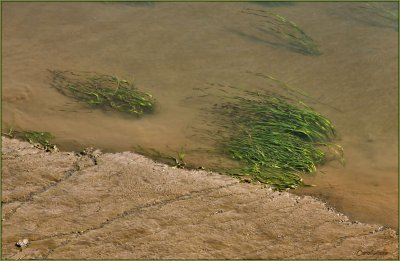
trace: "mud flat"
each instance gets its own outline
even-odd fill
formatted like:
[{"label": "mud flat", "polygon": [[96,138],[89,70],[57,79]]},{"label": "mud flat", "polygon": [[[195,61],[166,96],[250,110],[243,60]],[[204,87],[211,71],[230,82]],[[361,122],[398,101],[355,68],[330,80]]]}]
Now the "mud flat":
[{"label": "mud flat", "polygon": [[[4,259],[158,259],[162,258],[185,259],[352,259],[398,259],[398,236],[394,230],[377,225],[355,222],[327,207],[323,202],[308,196],[299,197],[285,192],[275,192],[260,185],[240,183],[236,179],[205,171],[189,171],[166,166],[131,152],[102,154],[98,151],[89,151],[84,155],[78,155],[72,152],[44,152],[25,142],[3,137],[2,142],[2,251]],[[16,242],[27,238],[31,244],[25,247],[16,247]]]}]

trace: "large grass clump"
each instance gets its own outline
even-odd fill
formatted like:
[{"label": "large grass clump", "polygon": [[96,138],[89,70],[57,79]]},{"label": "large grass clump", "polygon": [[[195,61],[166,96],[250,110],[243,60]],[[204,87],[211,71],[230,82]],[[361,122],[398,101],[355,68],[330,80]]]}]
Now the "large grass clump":
[{"label": "large grass clump", "polygon": [[229,135],[225,135],[221,144],[223,152],[239,162],[241,167],[229,170],[229,174],[237,176],[249,176],[253,179],[273,186],[278,189],[294,188],[304,183],[298,173],[316,171],[318,165],[325,161],[329,152],[333,152],[342,157],[341,147],[330,142],[335,138],[335,128],[329,120],[303,103],[283,97],[266,93],[244,91],[243,95],[229,96],[229,101],[216,105],[214,111],[220,116],[220,120]]},{"label": "large grass clump", "polygon": [[151,95],[139,90],[131,83],[125,80],[121,80],[114,76],[106,75],[90,72],[77,72],[50,70],[51,76],[51,85],[63,94],[80,101],[92,107],[115,110],[121,112],[137,116],[154,111],[155,101]]},{"label": "large grass clump", "polygon": [[269,11],[263,10],[251,9],[247,8],[241,11],[247,14],[257,16],[262,18],[260,25],[258,27],[259,30],[268,34],[271,34],[280,39],[282,45],[297,52],[308,55],[318,55],[322,54],[319,49],[319,45],[302,29],[296,24],[283,16]]}]

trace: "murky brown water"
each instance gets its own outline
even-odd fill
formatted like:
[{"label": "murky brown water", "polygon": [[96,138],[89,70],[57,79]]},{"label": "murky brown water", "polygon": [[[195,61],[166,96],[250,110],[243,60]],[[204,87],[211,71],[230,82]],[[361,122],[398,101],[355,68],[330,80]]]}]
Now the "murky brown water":
[{"label": "murky brown water", "polygon": [[[199,155],[192,151],[205,147],[207,141],[197,136],[192,127],[201,125],[203,101],[187,98],[200,95],[193,88],[205,87],[207,82],[236,84],[243,86],[263,86],[264,80],[244,72],[249,70],[268,74],[308,92],[322,103],[331,105],[313,104],[314,108],[333,121],[339,133],[339,142],[345,148],[346,167],[332,162],[321,168],[321,172],[304,179],[317,187],[300,189],[294,193],[317,195],[351,217],[360,221],[381,223],[393,227],[398,227],[398,206],[397,69],[397,31],[390,27],[368,21],[366,15],[356,12],[358,3],[300,3],[288,6],[270,7],[248,3],[158,3],[149,5],[88,3],[3,3],[3,128],[28,129],[50,131],[58,138],[54,141],[64,149],[77,149],[92,145],[107,151],[132,150],[136,146],[150,147],[166,152],[185,150],[189,161],[206,166],[215,160],[204,154]],[[117,114],[89,109],[61,95],[50,87],[46,69],[81,71],[94,71],[130,79],[134,77],[138,87],[154,95],[159,104],[157,113],[137,120]],[[253,28],[254,17],[239,12],[245,7],[270,9],[293,20],[320,44],[323,56],[306,56],[262,40],[266,36]]]}]

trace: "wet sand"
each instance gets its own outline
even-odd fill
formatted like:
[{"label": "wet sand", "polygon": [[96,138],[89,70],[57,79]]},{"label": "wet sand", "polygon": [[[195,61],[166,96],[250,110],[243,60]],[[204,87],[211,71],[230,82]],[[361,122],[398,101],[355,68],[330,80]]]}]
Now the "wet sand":
[{"label": "wet sand", "polygon": [[[284,192],[274,192],[263,185],[240,183],[236,179],[210,172],[176,169],[153,161],[131,152],[113,153],[103,153],[93,149],[89,154],[79,156],[71,152],[59,152],[47,153],[34,147],[29,143],[2,137],[3,178],[2,211],[3,217],[2,251],[4,259],[231,259],[398,259],[398,237],[394,230],[377,225],[359,223],[351,220],[310,196],[297,196]],[[25,238],[30,239],[30,246],[20,249],[14,245],[17,241]]]}]

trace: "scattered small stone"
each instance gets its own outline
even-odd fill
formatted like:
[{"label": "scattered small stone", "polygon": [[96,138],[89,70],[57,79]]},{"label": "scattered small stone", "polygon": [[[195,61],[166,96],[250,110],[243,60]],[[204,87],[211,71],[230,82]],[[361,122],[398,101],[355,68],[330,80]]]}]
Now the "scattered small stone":
[{"label": "scattered small stone", "polygon": [[94,149],[93,147],[89,147],[85,149],[77,154],[79,156],[86,156],[90,158],[93,161],[94,165],[97,165],[97,158],[102,154],[101,150],[97,149]]},{"label": "scattered small stone", "polygon": [[26,239],[19,240],[16,244],[16,246],[21,248],[26,247],[30,244],[29,240],[25,238]]},{"label": "scattered small stone", "polygon": [[244,176],[244,178],[243,176],[240,180],[240,183],[251,183],[252,181],[253,180],[249,177]]},{"label": "scattered small stone", "polygon": [[223,213],[223,210],[218,210],[210,214],[210,216],[218,214]]}]

